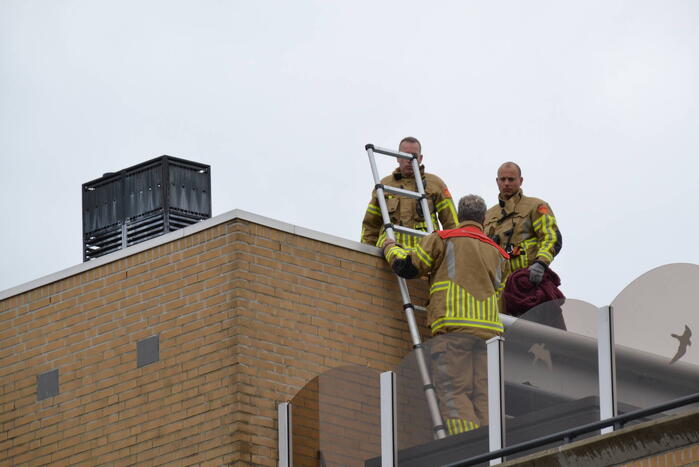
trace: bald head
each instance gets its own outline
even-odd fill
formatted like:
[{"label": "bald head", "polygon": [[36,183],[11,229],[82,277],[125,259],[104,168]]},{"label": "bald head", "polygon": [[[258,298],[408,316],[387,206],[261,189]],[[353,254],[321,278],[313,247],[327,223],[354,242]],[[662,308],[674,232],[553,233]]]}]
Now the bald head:
[{"label": "bald head", "polygon": [[502,164],[498,170],[498,176],[499,174],[501,169],[506,168],[510,168],[510,169],[514,168],[517,172],[519,177],[523,176],[521,175],[521,169],[518,164],[510,161]]},{"label": "bald head", "polygon": [[520,168],[515,162],[504,162],[498,170],[496,180],[501,196],[508,199],[518,192],[523,181]]}]

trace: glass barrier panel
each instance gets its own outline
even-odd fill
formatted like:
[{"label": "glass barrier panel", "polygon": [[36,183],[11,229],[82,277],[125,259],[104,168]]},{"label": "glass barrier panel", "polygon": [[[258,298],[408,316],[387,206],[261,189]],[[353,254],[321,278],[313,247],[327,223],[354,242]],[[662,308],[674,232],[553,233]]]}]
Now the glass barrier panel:
[{"label": "glass barrier panel", "polygon": [[[566,300],[563,305],[559,300],[536,306],[518,318],[503,316],[506,327],[504,335],[504,361],[506,432],[506,447],[600,420],[599,419],[598,363],[596,334],[597,306],[578,300]],[[515,457],[530,453],[524,452]]]},{"label": "glass barrier panel", "polygon": [[380,372],[371,368],[355,366],[348,366],[333,369],[313,379],[292,399],[293,466],[313,467],[350,466],[362,467],[371,459],[380,458]]},{"label": "glass barrier panel", "polygon": [[436,440],[431,416],[418,363],[418,351],[411,352],[396,369],[398,466],[405,467],[446,464],[488,452],[487,359],[485,340],[465,332],[466,328],[427,339],[423,345],[424,360],[438,400],[438,411],[443,419],[447,434],[446,438]]},{"label": "glass barrier panel", "polygon": [[[617,411],[621,414],[638,409],[651,407],[677,398],[699,392],[699,345],[692,346],[692,340],[698,340],[695,334],[699,329],[699,314],[697,310],[697,287],[699,283],[699,266],[692,264],[669,264],[649,271],[632,282],[613,301],[615,345],[617,368]],[[689,406],[672,410],[673,413],[687,410]],[[638,422],[664,416],[659,414],[643,419]]]}]

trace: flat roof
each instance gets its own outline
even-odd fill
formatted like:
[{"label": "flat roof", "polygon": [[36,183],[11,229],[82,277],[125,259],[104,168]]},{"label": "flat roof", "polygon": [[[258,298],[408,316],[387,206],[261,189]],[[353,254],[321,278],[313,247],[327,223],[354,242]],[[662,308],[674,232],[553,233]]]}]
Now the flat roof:
[{"label": "flat roof", "polygon": [[239,219],[296,235],[375,256],[381,256],[380,249],[370,245],[320,232],[270,218],[239,209],[235,209],[228,212],[140,243],[97,258],[36,279],[0,292],[0,301],[43,286],[138,253],[185,237],[196,233],[233,220]]}]

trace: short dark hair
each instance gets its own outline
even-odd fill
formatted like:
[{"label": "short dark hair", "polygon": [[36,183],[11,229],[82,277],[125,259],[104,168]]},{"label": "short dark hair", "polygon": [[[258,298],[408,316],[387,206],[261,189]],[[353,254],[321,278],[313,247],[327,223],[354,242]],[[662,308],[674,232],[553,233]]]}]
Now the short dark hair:
[{"label": "short dark hair", "polygon": [[402,139],[399,144],[399,149],[401,144],[405,142],[412,143],[416,143],[418,144],[420,153],[418,155],[422,155],[421,145],[420,141],[416,138],[411,136],[407,136]]},{"label": "short dark hair", "polygon": [[458,215],[457,215],[459,222],[470,221],[474,221],[482,224],[484,222],[487,209],[485,202],[481,196],[471,194],[463,197],[459,200],[458,207]]}]

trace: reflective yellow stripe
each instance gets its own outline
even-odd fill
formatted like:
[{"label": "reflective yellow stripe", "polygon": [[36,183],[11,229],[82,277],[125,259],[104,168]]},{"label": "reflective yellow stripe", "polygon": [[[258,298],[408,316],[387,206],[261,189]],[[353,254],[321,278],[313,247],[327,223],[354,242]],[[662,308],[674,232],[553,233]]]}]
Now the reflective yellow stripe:
[{"label": "reflective yellow stripe", "polygon": [[379,236],[377,240],[376,245],[378,247],[382,247],[387,237],[387,235],[385,231],[382,231]]},{"label": "reflective yellow stripe", "polygon": [[553,254],[552,254],[554,246],[557,240],[557,235],[555,230],[553,227],[556,221],[553,216],[544,215],[534,222],[533,226],[535,232],[543,232],[543,240],[540,242],[537,256],[541,256],[549,260],[549,262],[553,260]]},{"label": "reflective yellow stripe", "polygon": [[506,281],[502,281],[498,287],[497,291],[496,292],[498,297],[503,292],[506,284]]},{"label": "reflective yellow stripe", "polygon": [[[394,230],[395,239],[405,250],[412,251],[420,241],[422,237],[400,232]],[[385,227],[381,226],[381,230],[377,242],[375,246],[382,247],[386,237]],[[414,224],[411,228],[415,230],[426,232],[427,230],[425,222],[419,222]],[[436,219],[433,215],[435,226],[436,224]],[[367,211],[369,211],[368,207]]]},{"label": "reflective yellow stripe", "polygon": [[450,282],[448,281],[441,281],[439,282],[435,282],[430,288],[430,294],[440,290],[444,290],[448,289]]},{"label": "reflective yellow stripe", "polygon": [[457,212],[454,203],[452,203],[454,202],[450,203],[450,209],[455,225],[457,225],[458,227],[459,222]]},{"label": "reflective yellow stripe", "polygon": [[458,225],[459,223],[457,214],[453,200],[448,198],[437,204],[436,208],[436,212],[440,212],[444,210],[444,209],[448,209],[453,218],[455,225]]},{"label": "reflective yellow stripe", "polygon": [[444,200],[437,204],[436,206],[437,212],[441,212],[443,210],[448,208],[448,206],[450,199],[444,199]]},{"label": "reflective yellow stripe", "polygon": [[391,250],[395,255],[397,257],[400,259],[405,259],[407,256],[407,252],[401,248],[395,245],[391,246]]},{"label": "reflective yellow stripe", "polygon": [[511,273],[517,270],[528,267],[528,257],[526,251],[526,247],[522,246],[521,245],[522,253],[518,256],[511,257],[510,264]]},{"label": "reflective yellow stripe", "polygon": [[537,244],[538,243],[538,239],[534,237],[532,237],[520,243],[520,248],[521,248],[525,249]]},{"label": "reflective yellow stripe", "polygon": [[429,254],[420,246],[422,245],[417,244],[415,248],[415,252],[416,252],[418,257],[428,268],[432,266],[433,262],[433,260]]},{"label": "reflective yellow stripe", "polygon": [[448,435],[455,435],[469,431],[479,428],[478,424],[470,420],[455,418],[446,418],[445,422],[447,429]]},{"label": "reflective yellow stripe", "polygon": [[542,257],[547,260],[549,261],[549,263],[553,261],[553,257],[550,253],[543,251],[539,251],[537,257]]},{"label": "reflective yellow stripe", "polygon": [[404,259],[407,257],[407,253],[404,249],[397,245],[393,244],[388,248],[386,249],[385,254],[386,260],[391,263],[396,256],[399,259]]},{"label": "reflective yellow stripe", "polygon": [[371,204],[369,204],[367,208],[366,212],[372,214],[379,216],[381,216],[381,212],[379,207],[375,205]]},{"label": "reflective yellow stripe", "polygon": [[[426,222],[422,221],[424,222],[418,222],[414,224],[413,229],[422,231],[427,232],[427,227]],[[436,225],[436,218],[433,213],[432,218],[433,222],[433,226]]]},{"label": "reflective yellow stripe", "polygon": [[504,332],[504,328],[502,324],[484,320],[482,321],[459,318],[448,318],[440,318],[434,321],[431,326],[431,329],[433,333],[446,326],[455,327],[472,327],[500,332]]},{"label": "reflective yellow stripe", "polygon": [[433,284],[430,288],[430,295],[446,291],[444,298],[444,316],[434,321],[431,326],[433,332],[445,326],[469,326],[502,332],[504,329],[499,317],[498,292],[481,300],[477,299],[457,284],[451,281],[441,281]]}]

